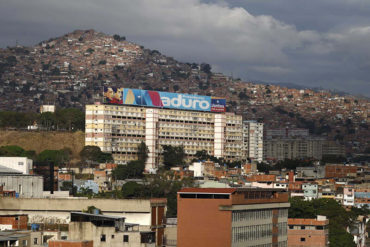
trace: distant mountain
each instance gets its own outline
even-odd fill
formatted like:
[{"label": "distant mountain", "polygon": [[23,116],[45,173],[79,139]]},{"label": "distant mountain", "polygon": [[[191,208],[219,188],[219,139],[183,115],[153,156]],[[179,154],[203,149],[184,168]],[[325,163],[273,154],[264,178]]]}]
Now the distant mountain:
[{"label": "distant mountain", "polygon": [[308,89],[289,83],[272,84],[261,82],[255,83],[238,80],[220,73],[213,73],[210,64],[182,63],[155,50],[147,49],[137,44],[127,41],[125,37],[118,35],[111,36],[92,30],[77,30],[62,36],[43,41],[32,47],[18,46],[0,50],[0,110],[35,111],[43,104],[55,104],[59,107],[73,107],[84,108],[84,104],[90,104],[101,99],[103,85],[198,94],[219,96],[227,98],[227,110],[243,115],[245,119],[252,119],[263,121],[268,129],[288,126],[309,128],[312,134],[322,135],[346,145],[348,152],[365,150],[367,146],[367,138],[370,134],[367,121],[370,100],[349,95],[341,95],[323,90]]}]

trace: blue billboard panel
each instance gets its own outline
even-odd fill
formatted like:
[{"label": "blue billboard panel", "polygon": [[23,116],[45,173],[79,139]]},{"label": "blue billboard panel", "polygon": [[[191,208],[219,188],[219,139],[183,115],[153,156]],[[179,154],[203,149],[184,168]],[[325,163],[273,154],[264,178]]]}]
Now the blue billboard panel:
[{"label": "blue billboard panel", "polygon": [[115,92],[120,91],[123,95],[117,100],[112,100],[105,98],[112,95],[104,93],[104,102],[108,103],[133,105],[166,108],[187,110],[204,111],[221,112],[225,112],[226,108],[226,100],[221,98],[215,98],[208,96],[193,95],[154,91],[135,89],[126,89],[128,88],[114,89],[104,88],[104,92]]},{"label": "blue billboard panel", "polygon": [[163,106],[167,108],[171,108],[187,110],[207,111],[211,111],[211,97],[207,96],[192,95],[186,94],[182,94],[163,92],[159,92],[161,100],[162,100]]}]

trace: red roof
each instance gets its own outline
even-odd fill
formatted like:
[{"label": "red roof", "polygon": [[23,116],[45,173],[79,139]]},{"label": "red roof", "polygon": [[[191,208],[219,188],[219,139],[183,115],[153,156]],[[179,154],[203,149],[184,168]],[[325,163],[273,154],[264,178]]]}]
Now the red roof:
[{"label": "red roof", "polygon": [[218,194],[216,193],[223,194],[231,194],[237,190],[234,188],[184,188],[177,192],[180,193],[207,193]]}]

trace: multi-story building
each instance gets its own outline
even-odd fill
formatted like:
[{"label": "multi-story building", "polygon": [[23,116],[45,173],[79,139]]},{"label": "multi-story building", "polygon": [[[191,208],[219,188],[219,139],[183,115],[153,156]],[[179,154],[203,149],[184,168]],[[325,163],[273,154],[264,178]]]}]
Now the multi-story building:
[{"label": "multi-story building", "polygon": [[338,156],[345,157],[346,153],[345,154],[345,149],[344,145],[342,145],[334,141],[325,141],[323,144],[323,156]]},{"label": "multi-story building", "polygon": [[288,209],[290,205],[288,202],[288,193],[282,190],[272,189],[248,188],[186,188],[178,191],[178,225],[177,246],[181,247],[192,246],[211,246],[216,247],[239,246],[270,247],[287,246],[287,223]]},{"label": "multi-story building", "polygon": [[319,194],[318,191],[319,189],[318,184],[306,183],[305,182],[302,186],[304,196],[305,200],[308,200],[317,199]]},{"label": "multi-story building", "polygon": [[355,202],[354,206],[358,207],[362,207],[365,206],[370,207],[370,188],[355,188],[354,198]]},{"label": "multi-story building", "polygon": [[308,129],[294,128],[283,128],[279,129],[270,129],[266,130],[266,139],[280,138],[284,138],[303,137],[308,137],[309,135],[309,131]]},{"label": "multi-story building", "polygon": [[357,175],[357,169],[359,169],[355,166],[347,165],[329,164],[325,166],[325,177],[328,178],[339,178],[352,177],[356,177]]},{"label": "multi-story building", "polygon": [[288,218],[288,247],[325,247],[329,245],[328,230],[329,220],[324,216],[318,216],[317,219],[310,219]]},{"label": "multi-story building", "polygon": [[259,123],[256,121],[245,121],[244,120],[243,125],[244,150],[247,158],[248,158],[254,161],[262,162],[263,158],[263,123]]},{"label": "multi-story building", "polygon": [[287,159],[308,158],[312,158],[322,160],[322,145],[325,139],[320,137],[309,137],[307,138],[288,138],[266,139],[264,142],[264,153],[265,159],[269,160],[273,160],[277,161]]},{"label": "multi-story building", "polygon": [[346,206],[352,206],[354,205],[355,197],[355,191],[353,187],[351,186],[345,186],[343,189],[343,205]]},{"label": "multi-story building", "polygon": [[[92,145],[99,146],[102,151],[112,153],[115,163],[124,164],[129,161],[137,159],[137,147],[142,141],[146,144],[149,150],[146,166],[147,171],[156,168],[161,160],[162,145],[183,146],[189,160],[193,158],[197,151],[206,150],[208,154],[218,157],[222,157],[226,160],[232,161],[245,159],[243,151],[243,127],[242,116],[223,112],[216,107],[221,103],[213,103],[216,99],[206,96],[188,95],[129,89],[123,89],[122,100],[114,101],[104,101],[112,104],[118,102],[117,105],[98,103],[86,106],[86,130],[85,145]],[[148,102],[145,104],[140,101],[144,100]],[[156,99],[151,93],[157,95]]]}]

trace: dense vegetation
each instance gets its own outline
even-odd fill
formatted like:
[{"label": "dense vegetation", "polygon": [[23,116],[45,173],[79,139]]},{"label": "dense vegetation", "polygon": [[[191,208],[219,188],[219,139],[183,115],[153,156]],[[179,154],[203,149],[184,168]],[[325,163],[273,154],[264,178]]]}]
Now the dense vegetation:
[{"label": "dense vegetation", "polygon": [[[154,175],[147,175],[139,182],[130,181],[124,184],[121,190],[117,190],[110,192],[100,193],[94,197],[113,198],[124,198],[128,199],[133,198],[167,198],[167,217],[176,217],[177,213],[177,193],[181,188],[188,187],[194,187],[194,182],[192,178],[185,178],[181,179],[172,171],[164,171]],[[90,191],[90,197],[92,194]]]},{"label": "dense vegetation", "polygon": [[285,169],[290,170],[294,170],[298,167],[309,167],[314,165],[313,162],[315,162],[311,159],[284,159],[286,160],[279,161],[274,165],[273,166],[263,162],[257,163],[257,169],[261,172],[268,172],[271,170],[280,170]]},{"label": "dense vegetation", "polygon": [[[71,160],[71,156],[72,152],[69,148],[65,148],[58,150],[44,150],[38,154],[33,150],[25,150],[19,146],[13,145],[7,146],[0,146],[0,156],[5,157],[26,157],[34,160],[36,166],[40,165],[42,166],[51,163],[55,165],[63,165],[67,163]],[[81,160],[86,164],[97,164],[102,163],[109,162],[113,161],[111,154],[102,152],[99,147],[93,146],[85,146],[83,150],[80,153]]]},{"label": "dense vegetation", "polygon": [[27,126],[34,125],[36,122],[40,130],[64,130],[71,131],[84,130],[85,126],[85,116],[84,112],[79,109],[75,108],[63,108],[55,110],[55,113],[48,112],[42,113],[23,112],[5,111],[0,111],[0,128],[27,129]]}]

